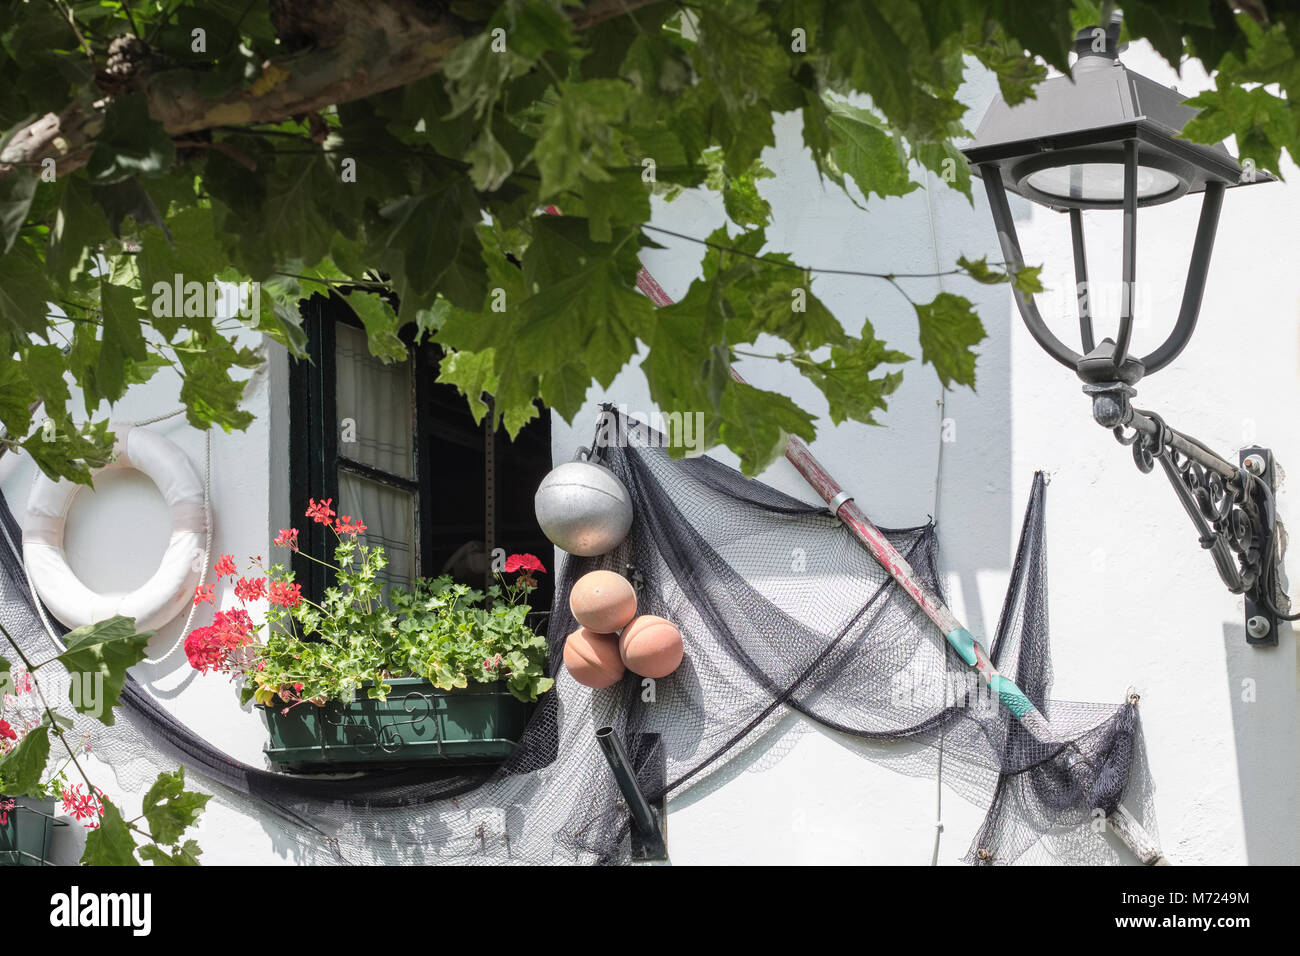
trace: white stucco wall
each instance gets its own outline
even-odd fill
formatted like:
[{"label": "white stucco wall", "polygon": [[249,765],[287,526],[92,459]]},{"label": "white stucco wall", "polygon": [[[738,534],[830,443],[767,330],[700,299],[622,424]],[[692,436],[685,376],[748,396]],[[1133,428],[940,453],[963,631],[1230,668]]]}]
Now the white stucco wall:
[{"label": "white stucco wall", "polygon": [[[942,287],[975,300],[990,336],[980,348],[977,391],[943,392],[932,368],[911,362],[880,428],[824,423],[813,450],[877,524],[903,527],[937,516],[951,606],[981,640],[995,628],[1033,470],[1047,469],[1052,636],[1058,700],[1119,700],[1131,684],[1140,690],[1163,848],[1178,863],[1295,863],[1300,857],[1297,833],[1297,665],[1294,635],[1287,628],[1274,650],[1245,646],[1241,600],[1225,592],[1162,476],[1139,474],[1123,448],[1093,422],[1076,378],[1041,352],[1025,332],[1006,289],[946,278]],[[1139,384],[1139,401],[1225,453],[1252,441],[1271,446],[1283,465],[1300,469],[1300,340],[1300,193],[1284,183],[1228,192],[1198,332],[1175,366]],[[933,835],[935,781],[902,776],[861,758],[851,742],[792,717],[754,758],[727,771],[724,785],[671,801],[670,847],[674,863],[929,863]],[[777,176],[759,185],[775,211],[769,246],[807,265],[880,271],[944,268],[959,254],[1001,259],[980,185],[974,207],[943,185],[859,209],[818,178],[800,139],[797,117],[777,118],[777,147],[764,157]],[[258,419],[245,433],[212,432],[214,554],[269,555],[275,530],[287,524],[287,361],[278,347],[268,345],[269,363],[249,387],[246,406]],[[148,484],[129,479],[106,483],[75,510],[68,545],[74,567],[100,586],[132,587],[155,567],[165,539],[165,510]],[[180,719],[235,757],[258,765],[265,733],[255,714],[237,715],[233,689],[220,678],[197,676],[178,653],[162,664],[137,668],[137,676]],[[1153,348],[1173,321],[1199,204],[1193,199],[1140,214],[1138,282],[1149,283],[1153,315],[1139,313],[1136,351]],[[920,356],[913,308],[881,281],[822,275],[813,288],[852,332],[866,315],[889,345]],[[211,805],[199,836],[208,863],[292,863],[270,827]],[[1051,287],[1073,286],[1066,219],[1016,201],[1023,247]],[[590,438],[599,401],[651,411],[644,379],[633,362],[607,391],[594,388],[572,427],[555,421],[553,452],[562,461]],[[700,237],[724,222],[719,201],[690,193],[669,204],[655,203],[655,223]],[[645,263],[670,295],[681,296],[697,272],[700,247],[657,236],[667,248],[645,254]],[[942,863],[962,856],[985,811],[945,792]],[[770,362],[747,360],[738,366],[753,384],[786,392],[816,412],[825,406],[801,377]],[[115,419],[144,419],[179,406],[176,380],[160,376],[119,403]],[[1105,215],[1088,221],[1092,277],[1118,275],[1119,224]],[[34,469],[17,454],[0,458],[0,487],[20,515]],[[1204,76],[1177,77],[1143,46],[1125,54],[1130,67],[1190,93],[1204,85]],[[203,468],[204,438],[178,418],[153,427],[175,440]],[[784,460],[761,479],[809,501],[817,499]],[[964,91],[975,123],[993,93],[993,82],[981,76]],[[182,628],[180,619],[158,632],[150,653],[163,654]],[[1283,483],[1278,504],[1284,522],[1300,507]],[[908,285],[920,301],[938,291],[934,279]],[[1074,323],[1069,310],[1055,327],[1068,340]],[[944,417],[955,427],[955,441],[940,441]],[[1245,680],[1255,682],[1255,702],[1241,698]],[[1291,557],[1290,579],[1300,583],[1300,565]]]},{"label": "white stucco wall", "polygon": [[[977,364],[977,390],[943,391],[932,368],[911,362],[880,428],[823,423],[813,451],[874,521],[883,526],[914,525],[936,515],[951,607],[981,641],[996,628],[1033,471],[1049,472],[1048,524],[1051,631],[1057,700],[1121,701],[1130,685],[1139,690],[1163,848],[1176,863],[1296,863],[1300,858],[1296,736],[1300,729],[1295,638],[1285,625],[1277,649],[1245,644],[1243,602],[1225,590],[1162,474],[1137,472],[1127,451],[1094,422],[1077,378],[1037,348],[1005,289],[945,278],[943,288],[975,301],[988,333]],[[1271,446],[1284,469],[1300,455],[1300,428],[1293,413],[1300,398],[1300,201],[1293,187],[1281,183],[1228,191],[1198,332],[1175,365],[1139,385],[1138,401],[1227,455],[1252,442]],[[853,742],[794,718],[790,737],[720,789],[671,803],[671,848],[674,862],[929,863],[933,838],[935,783],[899,775],[855,755]],[[883,272],[946,269],[958,254],[1002,260],[980,183],[975,183],[975,206],[943,185],[857,208],[818,180],[794,116],[778,119],[777,147],[763,157],[777,176],[758,185],[774,209],[769,250],[788,252],[800,264]],[[1139,315],[1134,350],[1141,355],[1162,342],[1177,313],[1200,202],[1193,198],[1139,214],[1138,303],[1152,309]],[[1056,294],[1039,300],[1059,336],[1075,341],[1072,258],[1067,218],[1013,198],[1022,248]],[[911,355],[920,356],[913,309],[882,281],[821,274],[812,287],[852,332],[867,314],[879,336]],[[589,441],[600,400],[653,411],[641,372],[631,366],[574,421],[553,433],[557,461]],[[699,247],[656,234],[667,249],[645,253],[644,262],[671,297],[680,297],[698,273]],[[720,201],[694,194],[655,207],[656,224],[702,237],[724,222]],[[1117,214],[1088,214],[1086,226],[1093,283],[1119,276],[1120,233]],[[954,863],[963,855],[985,812],[947,791],[940,862]],[[825,409],[816,391],[789,368],[750,359],[737,365],[750,383],[789,394],[807,408]],[[1190,94],[1209,85],[1204,74],[1179,77],[1143,43],[1123,55],[1128,67]],[[819,500],[793,468],[781,460],[760,478],[807,501]],[[973,127],[995,92],[991,77],[981,76],[962,91]],[[911,295],[923,301],[939,289],[934,280],[910,282]],[[1277,500],[1284,523],[1295,510],[1284,480]],[[944,417],[955,427],[955,441],[940,441]],[[1294,549],[1287,560],[1291,581],[1299,580]],[[1254,682],[1254,702],[1244,701],[1245,681]],[[1097,337],[1114,333],[1099,315]]]}]

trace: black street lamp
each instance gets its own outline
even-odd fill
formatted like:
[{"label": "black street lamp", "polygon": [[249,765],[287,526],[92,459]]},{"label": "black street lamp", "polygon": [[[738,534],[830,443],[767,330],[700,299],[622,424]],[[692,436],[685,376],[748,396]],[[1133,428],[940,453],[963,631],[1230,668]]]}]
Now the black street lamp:
[{"label": "black street lamp", "polygon": [[[1274,178],[1234,159],[1223,145],[1205,146],[1178,137],[1195,112],[1177,91],[1128,70],[1119,60],[1119,19],[1114,18],[1107,29],[1089,27],[1077,33],[1072,76],[1051,77],[1035,88],[1036,97],[1011,107],[1000,96],[994,99],[964,155],[984,184],[1005,260],[1012,270],[1025,265],[1006,193],[1012,193],[1069,215],[1077,289],[1081,353],[1069,347],[1050,330],[1031,295],[1014,290],[1015,302],[1032,337],[1054,359],[1076,372],[1092,400],[1094,418],[1132,448],[1136,464],[1144,473],[1161,464],[1228,589],[1247,596],[1247,640],[1254,644],[1276,644],[1279,619],[1289,619],[1276,607],[1277,555],[1271,454],[1264,448],[1245,448],[1234,465],[1194,439],[1168,426],[1159,415],[1131,406],[1137,381],[1169,365],[1185,347],[1196,326],[1225,188]],[[1138,208],[1176,200],[1190,193],[1202,193],[1201,210],[1177,321],[1166,340],[1149,354],[1131,354]],[[1083,209],[1122,212],[1121,297],[1116,337],[1095,339],[1082,218]]]}]

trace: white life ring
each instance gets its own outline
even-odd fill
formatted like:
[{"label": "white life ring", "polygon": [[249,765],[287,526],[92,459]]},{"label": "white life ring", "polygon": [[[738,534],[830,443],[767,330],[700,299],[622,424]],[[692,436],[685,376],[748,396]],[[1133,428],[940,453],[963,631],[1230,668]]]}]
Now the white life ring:
[{"label": "white life ring", "polygon": [[98,473],[121,467],[135,469],[152,479],[164,498],[171,515],[172,530],[166,551],[157,570],[144,585],[126,594],[100,594],[89,589],[69,567],[64,549],[64,533],[70,506],[82,486],[63,478],[57,482],[40,473],[31,491],[23,527],[24,556],[32,583],[51,613],[70,628],[94,623],[119,614],[135,619],[137,631],[152,631],[177,616],[192,598],[201,573],[210,514],[205,500],[204,484],[185,452],[169,439],[145,429],[124,425],[113,425],[117,440],[114,460]]}]

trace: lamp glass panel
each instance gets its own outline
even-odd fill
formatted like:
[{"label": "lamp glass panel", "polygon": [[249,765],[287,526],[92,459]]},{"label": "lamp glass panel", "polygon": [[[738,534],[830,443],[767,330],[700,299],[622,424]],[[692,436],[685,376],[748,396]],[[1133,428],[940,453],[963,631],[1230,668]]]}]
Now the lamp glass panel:
[{"label": "lamp glass panel", "polygon": [[[1067,199],[1102,202],[1118,202],[1123,199],[1124,181],[1124,166],[1117,163],[1084,163],[1047,168],[1030,174],[1025,181],[1032,187],[1042,193]],[[1162,195],[1176,188],[1179,184],[1178,177],[1167,171],[1147,166],[1139,166],[1137,170],[1137,198],[1141,200]]]}]

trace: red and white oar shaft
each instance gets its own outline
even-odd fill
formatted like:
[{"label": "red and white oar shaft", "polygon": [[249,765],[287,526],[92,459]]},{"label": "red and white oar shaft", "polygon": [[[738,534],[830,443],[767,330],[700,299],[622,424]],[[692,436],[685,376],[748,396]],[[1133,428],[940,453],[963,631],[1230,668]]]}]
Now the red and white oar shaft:
[{"label": "red and white oar shaft", "polygon": [[[984,649],[933,591],[920,580],[908,562],[822,466],[798,436],[789,436],[785,456],[826,502],[829,508],[933,622],[965,663],[975,668],[987,686],[1037,740],[1051,742],[1057,739],[1047,721],[1013,680],[1001,674],[989,659]],[[739,383],[745,381],[733,367],[731,374]]]}]

